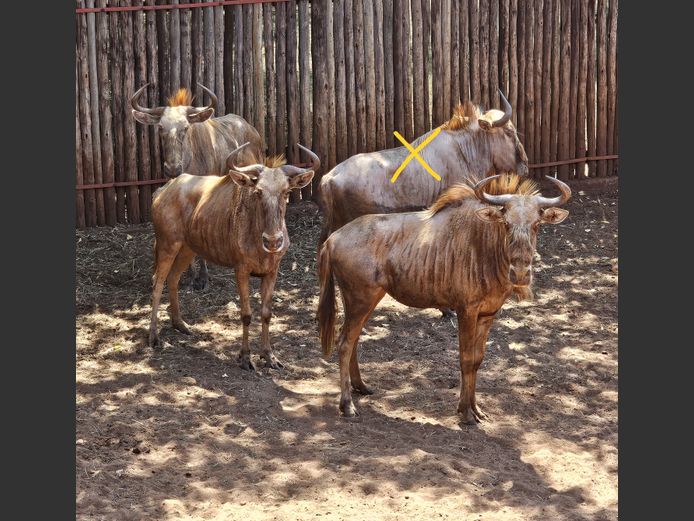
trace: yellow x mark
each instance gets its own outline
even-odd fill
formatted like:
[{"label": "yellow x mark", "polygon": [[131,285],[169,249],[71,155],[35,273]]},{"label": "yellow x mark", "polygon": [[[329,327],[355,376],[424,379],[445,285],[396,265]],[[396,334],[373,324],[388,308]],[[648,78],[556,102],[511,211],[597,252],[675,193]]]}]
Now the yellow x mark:
[{"label": "yellow x mark", "polygon": [[418,153],[431,141],[436,137],[441,130],[438,126],[429,137],[427,137],[415,150],[397,131],[393,131],[395,136],[411,153],[396,171],[389,182],[394,183],[400,174],[413,158],[416,158],[429,173],[433,177],[438,181],[441,181],[441,177],[424,161]]}]

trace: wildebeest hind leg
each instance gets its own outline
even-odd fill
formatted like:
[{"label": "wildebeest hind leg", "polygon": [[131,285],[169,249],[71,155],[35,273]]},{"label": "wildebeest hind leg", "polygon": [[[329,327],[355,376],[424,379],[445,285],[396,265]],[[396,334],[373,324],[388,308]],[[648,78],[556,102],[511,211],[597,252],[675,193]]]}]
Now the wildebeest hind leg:
[{"label": "wildebeest hind leg", "polygon": [[369,390],[364,384],[359,371],[356,349],[361,330],[375,307],[385,293],[381,288],[360,288],[356,289],[344,288],[343,294],[345,309],[345,320],[338,340],[341,396],[340,401],[340,410],[346,418],[358,415],[352,401],[350,384],[360,391],[365,390],[365,394],[370,394]]},{"label": "wildebeest hind leg", "polygon": [[198,274],[193,281],[193,288],[196,290],[200,290],[205,289],[208,283],[209,278],[207,264],[205,259],[199,257],[198,261],[199,267]]},{"label": "wildebeest hind leg", "polygon": [[169,314],[171,318],[173,327],[177,330],[185,334],[192,334],[187,325],[181,318],[178,294],[179,283],[182,272],[186,270],[190,265],[195,253],[184,245],[176,257],[167,278],[167,284],[169,296]]},{"label": "wildebeest hind leg", "polygon": [[149,345],[155,347],[159,345],[159,340],[157,328],[158,326],[158,310],[164,283],[180,249],[182,243],[177,243],[164,247],[161,241],[156,241],[156,248],[155,257],[156,261],[155,272],[153,278],[152,311],[149,332]]}]

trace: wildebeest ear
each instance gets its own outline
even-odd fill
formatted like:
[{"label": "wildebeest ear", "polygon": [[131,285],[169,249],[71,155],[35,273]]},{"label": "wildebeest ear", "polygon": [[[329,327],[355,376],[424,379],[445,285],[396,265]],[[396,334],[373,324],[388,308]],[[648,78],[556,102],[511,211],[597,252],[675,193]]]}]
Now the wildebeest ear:
[{"label": "wildebeest ear", "polygon": [[289,186],[293,189],[298,188],[302,188],[308,184],[311,180],[314,175],[313,169],[308,171],[304,172],[293,175],[289,177]]},{"label": "wildebeest ear", "polygon": [[258,177],[252,177],[246,174],[232,170],[229,170],[228,174],[234,182],[238,185],[242,187],[250,188],[254,188],[258,181]]},{"label": "wildebeest ear", "polygon": [[551,207],[543,210],[541,214],[541,222],[551,224],[557,224],[562,222],[569,215],[569,211],[567,210],[555,207]]},{"label": "wildebeest ear", "polygon": [[134,118],[139,122],[146,125],[157,125],[161,119],[161,115],[155,115],[142,112],[132,109],[132,113]]},{"label": "wildebeest ear", "polygon": [[189,123],[198,123],[203,122],[209,118],[214,114],[214,107],[210,107],[205,109],[198,112],[192,112],[187,114],[187,119]]},{"label": "wildebeest ear", "polygon": [[478,123],[481,128],[486,131],[491,129],[493,124],[489,121],[483,118],[478,118]]},{"label": "wildebeest ear", "polygon": [[481,220],[487,222],[504,222],[504,217],[500,207],[494,206],[486,206],[475,210],[476,216]]}]

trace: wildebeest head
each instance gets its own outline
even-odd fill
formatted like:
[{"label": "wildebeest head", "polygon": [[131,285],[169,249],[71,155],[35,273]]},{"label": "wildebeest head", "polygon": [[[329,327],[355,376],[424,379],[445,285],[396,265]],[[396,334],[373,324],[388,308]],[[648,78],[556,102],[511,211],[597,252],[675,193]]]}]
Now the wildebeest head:
[{"label": "wildebeest head", "polygon": [[285,214],[288,194],[293,189],[304,187],[310,182],[314,174],[320,167],[320,160],[316,154],[299,144],[296,145],[306,152],[311,158],[311,167],[306,169],[290,165],[284,165],[274,168],[259,164],[254,164],[247,166],[237,166],[234,162],[239,152],[249,143],[247,142],[234,150],[228,157],[226,163],[228,170],[228,174],[235,183],[241,187],[252,191],[252,200],[256,210],[255,218],[261,231],[261,241],[263,249],[269,253],[274,253],[282,250],[285,245]]},{"label": "wildebeest head", "polygon": [[478,123],[482,131],[488,132],[490,140],[493,166],[498,171],[514,171],[520,175],[528,175],[528,160],[525,150],[518,137],[517,131],[511,119],[512,113],[512,107],[501,91],[499,93],[504,110],[491,109],[478,117]]},{"label": "wildebeest head", "polygon": [[529,288],[532,282],[532,264],[536,249],[537,230],[540,223],[559,224],[570,214],[567,210],[554,207],[566,203],[572,194],[569,186],[557,179],[546,175],[561,190],[561,195],[553,198],[544,197],[537,193],[529,195],[512,194],[490,195],[484,191],[484,186],[501,176],[496,174],[479,181],[474,188],[475,195],[482,202],[494,206],[484,206],[476,211],[476,216],[486,222],[501,223],[505,226],[510,264],[509,271],[509,279],[519,296],[531,296]]},{"label": "wildebeest head", "polygon": [[202,89],[209,94],[211,101],[210,106],[198,107],[192,106],[192,98],[190,92],[186,89],[180,89],[178,93],[169,99],[169,106],[163,106],[152,108],[143,107],[138,104],[138,100],[149,83],[137,90],[131,98],[132,112],[135,119],[144,125],[156,125],[161,139],[165,175],[170,178],[174,178],[183,173],[184,157],[184,143],[187,132],[192,124],[203,122],[212,116],[217,103],[217,97],[212,91],[201,85]]}]

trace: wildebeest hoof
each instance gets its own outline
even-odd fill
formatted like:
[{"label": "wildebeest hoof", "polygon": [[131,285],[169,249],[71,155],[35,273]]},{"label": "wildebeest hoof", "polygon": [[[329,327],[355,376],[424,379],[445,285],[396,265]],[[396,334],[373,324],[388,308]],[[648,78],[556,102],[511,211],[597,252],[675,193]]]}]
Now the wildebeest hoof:
[{"label": "wildebeest hoof", "polygon": [[374,393],[373,389],[369,387],[364,384],[359,385],[361,386],[353,386],[353,390],[358,393],[362,395],[370,395],[374,394]]},{"label": "wildebeest hoof", "polygon": [[150,332],[149,336],[148,345],[153,348],[157,348],[161,347],[161,344],[158,335],[155,333]]},{"label": "wildebeest hoof", "polygon": [[255,366],[250,359],[251,358],[241,358],[239,364],[241,368],[245,370],[254,372],[256,371],[256,367]]},{"label": "wildebeest hoof", "polygon": [[461,415],[460,419],[461,423],[468,425],[475,425],[481,422],[482,420],[487,418],[487,416],[483,414],[477,406],[472,407],[468,406],[463,407],[459,406],[458,411]]},{"label": "wildebeest hoof", "polygon": [[261,355],[265,362],[265,366],[272,369],[279,370],[286,368],[274,355],[268,355],[270,356]]},{"label": "wildebeest hoof", "polygon": [[483,420],[488,420],[489,416],[485,413],[475,404],[473,404],[471,409],[473,414],[478,422],[480,422]]},{"label": "wildebeest hoof", "polygon": [[182,321],[173,322],[173,328],[182,333],[187,335],[191,335],[192,333],[188,326],[185,322],[181,320]]},{"label": "wildebeest hoof", "polygon": [[192,285],[195,290],[202,290],[206,288],[208,284],[208,279],[207,277],[203,278],[199,277],[193,280],[193,284]]},{"label": "wildebeest hoof", "polygon": [[340,406],[340,410],[344,418],[352,418],[360,416],[353,403],[351,401],[345,404],[341,403]]},{"label": "wildebeest hoof", "polygon": [[455,318],[456,314],[454,310],[448,308],[444,308],[440,310],[442,314],[442,319],[451,318]]}]

